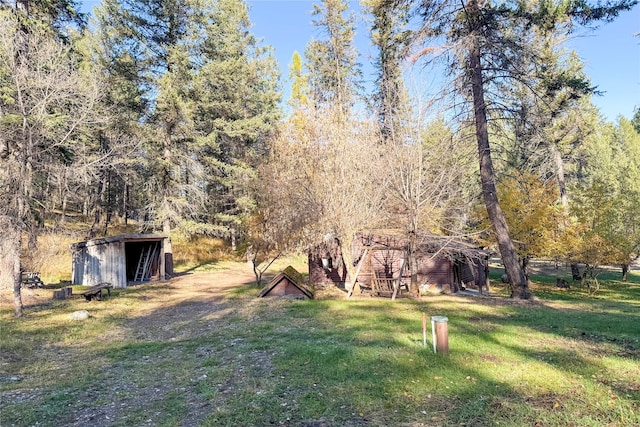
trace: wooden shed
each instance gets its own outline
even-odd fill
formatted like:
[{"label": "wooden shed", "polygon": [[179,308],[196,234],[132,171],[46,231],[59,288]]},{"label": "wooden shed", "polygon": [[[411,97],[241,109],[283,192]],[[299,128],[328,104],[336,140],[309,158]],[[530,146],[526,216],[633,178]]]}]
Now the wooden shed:
[{"label": "wooden shed", "polygon": [[[486,285],[489,252],[482,250],[471,243],[450,237],[427,234],[416,236],[416,249],[417,279],[419,285],[425,284],[442,286],[456,292],[466,286]],[[359,233],[353,243],[351,250],[354,267],[363,262],[356,281],[363,287],[371,289],[373,281],[377,279],[388,280],[395,279],[402,283],[410,284],[411,274],[407,267],[409,242],[405,237],[392,231]],[[310,250],[308,262],[310,282],[315,284],[334,285],[342,288],[349,279],[342,261],[342,249],[337,239],[333,243],[325,242]]]},{"label": "wooden shed", "polygon": [[314,296],[312,290],[303,283],[303,277],[296,269],[291,266],[289,266],[273,278],[261,291],[257,297],[276,296],[282,297],[289,296],[313,299]]},{"label": "wooden shed", "polygon": [[152,280],[164,280],[173,274],[173,264],[170,241],[168,237],[163,235],[141,234],[134,235],[122,235],[95,239],[76,243],[71,245],[73,258],[72,265],[72,284],[92,286],[105,282],[111,283],[112,287],[123,288],[132,283],[139,283]]}]

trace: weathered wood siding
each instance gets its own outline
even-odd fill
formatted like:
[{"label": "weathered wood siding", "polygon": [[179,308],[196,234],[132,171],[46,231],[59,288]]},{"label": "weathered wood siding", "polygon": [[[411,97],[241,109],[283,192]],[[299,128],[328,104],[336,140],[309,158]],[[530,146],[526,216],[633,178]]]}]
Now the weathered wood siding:
[{"label": "weathered wood siding", "polygon": [[166,271],[166,260],[170,252],[170,245],[167,244],[168,237],[155,235],[123,235],[77,243],[71,246],[73,259],[72,264],[72,284],[92,286],[105,282],[111,283],[115,288],[123,288],[127,286],[128,282],[133,280],[141,250],[149,245],[157,244],[159,249],[150,263],[151,277],[164,281],[167,275],[171,275],[172,271]]},{"label": "weathered wood siding", "polygon": [[90,241],[83,247],[78,248],[73,257],[72,280],[72,284],[81,284],[87,286],[94,286],[100,283],[107,282],[111,283],[115,287],[121,288],[127,286],[126,269],[126,263],[124,247],[124,242],[94,243]]},{"label": "weathered wood siding", "polygon": [[277,285],[271,289],[271,291],[266,295],[274,296],[297,295],[304,295],[304,293],[294,284],[290,282],[287,278],[283,278],[283,279],[279,281]]},{"label": "weathered wood siding", "polygon": [[453,273],[453,267],[452,263],[448,258],[440,257],[432,258],[432,254],[427,254],[426,256],[418,257],[418,284],[453,284],[454,280]]}]

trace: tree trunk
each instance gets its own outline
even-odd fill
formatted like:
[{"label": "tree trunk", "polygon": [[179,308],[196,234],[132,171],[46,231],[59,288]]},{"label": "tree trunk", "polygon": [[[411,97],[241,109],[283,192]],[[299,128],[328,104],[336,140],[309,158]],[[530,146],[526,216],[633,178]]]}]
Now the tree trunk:
[{"label": "tree trunk", "polygon": [[486,259],[483,261],[484,279],[484,284],[487,292],[487,296],[489,296],[490,292],[490,282],[489,271],[490,273],[489,265],[489,261],[490,260]]},{"label": "tree trunk", "polygon": [[560,196],[561,204],[564,208],[568,206],[568,199],[565,180],[564,164],[562,158],[561,152],[560,151],[555,143],[551,143],[550,148],[555,166],[556,178],[558,185]]},{"label": "tree trunk", "polygon": [[106,188],[105,195],[103,198],[104,202],[105,215],[104,213],[105,219],[103,231],[103,236],[106,236],[108,232],[108,227],[110,223],[111,219],[112,212],[111,187],[111,169],[107,170],[106,183]]},{"label": "tree trunk", "polygon": [[253,247],[249,247],[247,250],[247,259],[251,266],[256,280],[256,284],[258,287],[262,287],[262,277],[263,271],[259,269],[259,267],[257,259],[258,251],[253,249]]},{"label": "tree trunk", "polygon": [[622,281],[626,282],[628,280],[629,264],[623,264],[621,265],[622,269]]},{"label": "tree trunk", "polygon": [[237,249],[236,232],[235,228],[231,227],[230,230],[231,244],[231,248],[234,253]]},{"label": "tree trunk", "polygon": [[530,257],[528,256],[524,256],[521,261],[522,261],[522,269],[524,274],[527,279],[529,278],[529,265]]},{"label": "tree trunk", "polygon": [[356,268],[353,264],[353,258],[351,250],[353,243],[353,238],[351,235],[347,236],[345,235],[343,239],[340,240],[341,251],[341,255],[344,266],[346,272],[346,276],[352,286],[352,291],[357,279],[356,274]]},{"label": "tree trunk", "polygon": [[[87,219],[88,221],[89,213],[89,199],[88,197],[84,197],[82,209],[82,214],[86,221]],[[85,185],[84,192],[85,195],[89,194],[88,185]]]},{"label": "tree trunk", "polygon": [[[27,232],[27,245],[29,250],[33,252],[37,249],[37,239],[39,224],[40,220],[44,224],[43,216],[38,214],[38,209],[30,207],[30,202],[33,198],[34,188],[33,183],[34,169],[32,156],[25,156],[24,161],[24,166],[23,183],[24,181],[23,194],[24,198],[20,216]],[[36,146],[31,135],[29,137],[29,147]],[[20,254],[21,247],[19,246],[17,250]],[[20,236],[20,244],[22,241],[22,236]]]},{"label": "tree trunk", "polygon": [[1,253],[3,257],[6,257],[8,262],[2,264],[11,270],[11,280],[13,283],[13,307],[16,317],[21,317],[23,313],[22,298],[22,266],[20,258],[20,251],[22,247],[22,230],[16,226],[15,222],[11,220],[3,220],[1,221],[3,226],[8,226],[3,234]]},{"label": "tree trunk", "polygon": [[[469,60],[475,122],[475,127],[478,149],[483,196],[489,219],[497,238],[498,245],[509,281],[511,290],[511,297],[517,299],[529,299],[531,295],[526,278],[511,238],[504,214],[500,206],[495,185],[495,177],[490,150],[487,122],[487,114],[484,94],[483,79],[481,65],[481,53],[478,39],[480,30],[476,26],[472,32],[472,38],[475,33],[469,52]],[[474,0],[469,3],[472,18],[479,13],[478,3]]]},{"label": "tree trunk", "polygon": [[122,207],[124,219],[124,222],[125,226],[128,225],[128,205],[129,191],[129,187],[127,183],[125,181],[124,186],[123,205]]},{"label": "tree trunk", "polygon": [[65,190],[64,195],[62,200],[62,204],[61,211],[62,209],[60,221],[62,224],[66,223],[67,210],[68,198],[67,192]]},{"label": "tree trunk", "polygon": [[95,238],[97,235],[99,226],[102,220],[103,214],[102,208],[104,204],[103,205],[104,193],[104,188],[106,180],[105,172],[103,169],[100,174],[100,178],[98,182],[97,192],[96,199],[96,204],[94,210],[94,220],[89,232],[88,238],[91,239]]},{"label": "tree trunk", "polygon": [[21,267],[21,260],[20,256],[21,246],[21,231],[15,229],[13,239],[12,237],[13,245],[9,242],[10,250],[13,255],[13,284],[14,306],[14,312],[17,318],[23,316],[23,305],[21,293],[22,276]]},{"label": "tree trunk", "polygon": [[411,294],[415,296],[419,295],[418,278],[418,263],[416,255],[417,247],[416,236],[416,232],[411,232],[409,238],[409,257],[410,281],[410,286],[409,286]]},{"label": "tree trunk", "polygon": [[170,196],[172,176],[172,146],[171,142],[172,126],[167,123],[163,143],[163,163],[160,182],[160,190],[162,197],[160,212],[160,218],[157,218],[163,223],[163,233],[168,236],[170,235],[172,224],[169,212]]},{"label": "tree trunk", "polygon": [[23,306],[21,292],[21,284],[22,280],[21,269],[21,260],[20,256],[22,240],[22,228],[17,220],[7,215],[0,215],[0,290],[4,291],[12,288],[14,300],[14,311],[16,316],[19,317],[23,315]]}]

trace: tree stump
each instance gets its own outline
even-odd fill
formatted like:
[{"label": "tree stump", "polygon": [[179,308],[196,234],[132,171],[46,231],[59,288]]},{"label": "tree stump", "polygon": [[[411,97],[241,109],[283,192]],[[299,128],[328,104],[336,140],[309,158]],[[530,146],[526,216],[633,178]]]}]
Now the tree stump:
[{"label": "tree stump", "polygon": [[53,299],[56,300],[65,300],[67,295],[67,293],[66,289],[63,288],[63,289],[53,291]]}]

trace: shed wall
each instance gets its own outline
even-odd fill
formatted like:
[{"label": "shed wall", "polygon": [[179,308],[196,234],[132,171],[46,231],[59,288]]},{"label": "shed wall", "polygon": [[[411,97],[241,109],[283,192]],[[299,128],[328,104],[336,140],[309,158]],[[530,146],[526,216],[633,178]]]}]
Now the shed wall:
[{"label": "shed wall", "polygon": [[123,288],[127,286],[126,271],[126,264],[124,246],[124,242],[110,242],[112,243],[90,244],[77,249],[74,253],[73,260],[72,283],[88,286],[93,286],[107,281],[117,288]]},{"label": "shed wall", "polygon": [[277,296],[294,295],[301,295],[305,296],[303,292],[286,278],[283,278],[267,295]]},{"label": "shed wall", "polygon": [[429,256],[418,258],[418,283],[421,284],[425,283],[432,284],[452,284],[454,280],[453,275],[453,269],[451,261],[449,259],[442,257],[433,258]]},{"label": "shed wall", "polygon": [[[107,281],[117,288],[123,288],[127,286],[129,280],[133,279],[142,248],[146,247],[151,244],[158,244],[159,252],[154,257],[150,265],[151,275],[160,280],[165,280],[167,275],[173,271],[166,271],[166,258],[170,249],[170,245],[164,237],[149,238],[143,235],[138,236],[121,236],[78,243],[72,246],[73,255],[72,266],[72,284],[91,286]],[[131,252],[128,257],[127,252]]]},{"label": "shed wall", "polygon": [[[453,290],[457,292],[460,281],[466,284],[475,283],[484,283],[486,274],[483,276],[484,267],[481,261],[474,261],[462,258],[454,262],[455,252],[450,256],[435,255],[430,248],[421,247],[417,256],[418,269],[417,274],[418,284],[424,284],[451,285]],[[369,259],[365,261],[358,275],[358,282],[369,287],[374,270],[377,277],[397,278],[402,258],[406,257],[406,247],[402,239],[392,236],[376,236],[368,240],[367,244],[374,248],[369,253]],[[325,246],[320,245],[309,252],[309,280],[316,285],[327,285],[331,284],[341,286],[348,279],[345,269],[341,262],[341,253]],[[353,240],[352,254],[355,264],[359,261],[366,247],[363,238]],[[403,281],[410,282],[410,272],[406,269],[403,273]],[[322,259],[329,257],[329,268],[323,268]]]}]

